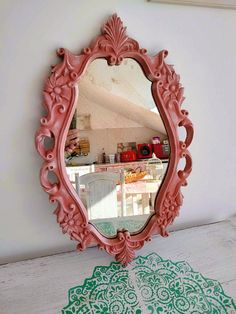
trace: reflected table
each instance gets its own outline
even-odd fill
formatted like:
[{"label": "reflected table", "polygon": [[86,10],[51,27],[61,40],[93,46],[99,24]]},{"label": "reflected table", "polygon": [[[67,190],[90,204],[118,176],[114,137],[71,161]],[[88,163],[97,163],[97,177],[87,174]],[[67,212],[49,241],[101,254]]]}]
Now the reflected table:
[{"label": "reflected table", "polygon": [[[161,180],[153,180],[149,179],[147,180],[143,179],[138,181],[130,183],[125,183],[124,188],[123,190],[121,186],[122,185],[117,185],[117,190],[118,196],[122,193],[122,197],[126,199],[126,200],[130,198],[132,199],[132,208],[133,210],[132,215],[147,214],[154,210],[154,204],[156,195],[158,190],[161,183]],[[141,196],[142,209],[141,213],[138,207],[138,202],[137,200],[139,195]],[[126,216],[130,214],[127,213],[127,206],[124,206],[122,216]]]}]

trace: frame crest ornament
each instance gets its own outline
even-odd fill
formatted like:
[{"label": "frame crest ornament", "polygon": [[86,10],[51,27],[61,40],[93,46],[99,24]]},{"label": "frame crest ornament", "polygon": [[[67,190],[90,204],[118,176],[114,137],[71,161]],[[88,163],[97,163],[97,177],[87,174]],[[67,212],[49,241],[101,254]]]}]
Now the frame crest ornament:
[{"label": "frame crest ornament", "polygon": [[[183,196],[181,192],[181,186],[187,185],[187,180],[192,168],[192,160],[188,149],[193,137],[193,126],[188,117],[188,112],[180,108],[184,100],[183,94],[184,90],[180,83],[180,77],[175,72],[173,66],[164,62],[168,53],[165,49],[153,56],[148,55],[146,49],[140,48],[138,42],[126,35],[126,29],[118,16],[114,14],[108,20],[102,28],[102,34],[96,38],[89,47],[83,49],[80,55],[75,55],[66,49],[60,48],[56,52],[63,61],[52,67],[51,73],[45,83],[43,104],[47,112],[40,120],[41,125],[36,133],[35,139],[37,151],[44,160],[40,173],[41,186],[49,195],[50,202],[58,204],[54,212],[57,217],[57,221],[60,225],[63,233],[67,233],[71,239],[78,242],[77,250],[82,251],[91,243],[95,243],[102,249],[114,256],[116,260],[126,265],[135,257],[135,250],[141,248],[145,242],[150,240],[152,235],[157,233],[164,237],[169,235],[166,228],[172,223],[178,214],[183,201]],[[118,65],[126,58],[132,58],[138,62],[147,78],[152,82],[152,94],[168,134],[171,152],[168,169],[155,201],[155,213],[149,219],[144,227],[137,233],[131,234],[125,229],[117,230],[117,235],[111,239],[102,235],[88,219],[87,211],[71,184],[67,176],[64,164],[64,150],[66,137],[76,104],[78,93],[77,83],[89,64],[96,58],[106,58],[108,65]],[[186,130],[186,137],[184,141],[179,141],[178,130],[182,125]],[[183,170],[176,170],[181,157],[185,159],[185,165]],[[54,142],[49,148],[44,144],[47,137]],[[51,181],[49,177],[52,171],[56,180]]]}]

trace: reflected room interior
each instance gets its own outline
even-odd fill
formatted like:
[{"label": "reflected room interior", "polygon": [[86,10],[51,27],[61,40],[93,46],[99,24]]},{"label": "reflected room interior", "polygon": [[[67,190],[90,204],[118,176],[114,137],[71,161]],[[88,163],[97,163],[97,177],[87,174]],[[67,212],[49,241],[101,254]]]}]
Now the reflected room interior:
[{"label": "reflected room interior", "polygon": [[66,171],[72,184],[87,210],[89,219],[102,234],[107,237],[112,237],[116,235],[118,229],[127,229],[131,233],[136,233],[143,228],[149,218],[154,212],[155,199],[164,177],[167,169],[170,150],[167,133],[151,93],[151,83],[145,76],[139,64],[132,59],[126,59],[118,66],[108,66],[106,60],[96,59],[88,67],[85,73],[78,82],[79,94],[75,112],[70,127],[69,134],[78,134],[78,139],[72,139],[71,144],[65,148],[65,161]]}]

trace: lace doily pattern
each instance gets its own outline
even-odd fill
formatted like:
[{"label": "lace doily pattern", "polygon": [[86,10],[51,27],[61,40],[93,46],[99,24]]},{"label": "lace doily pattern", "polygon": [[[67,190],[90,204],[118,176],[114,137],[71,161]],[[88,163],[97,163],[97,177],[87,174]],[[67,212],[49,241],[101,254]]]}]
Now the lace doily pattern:
[{"label": "lace doily pattern", "polygon": [[154,314],[219,314],[226,313],[231,314],[236,313],[236,307],[233,299],[225,294],[222,287],[218,281],[206,278],[198,272],[194,271],[187,262],[173,262],[169,260],[165,260],[154,253],[144,257],[137,257],[128,267],[124,268],[121,264],[114,262],[107,266],[100,266],[96,267],[91,278],[85,280],[84,285],[75,287],[69,290],[69,304],[62,309],[62,314],[70,314],[74,313],[89,314],[139,314],[143,313]]}]

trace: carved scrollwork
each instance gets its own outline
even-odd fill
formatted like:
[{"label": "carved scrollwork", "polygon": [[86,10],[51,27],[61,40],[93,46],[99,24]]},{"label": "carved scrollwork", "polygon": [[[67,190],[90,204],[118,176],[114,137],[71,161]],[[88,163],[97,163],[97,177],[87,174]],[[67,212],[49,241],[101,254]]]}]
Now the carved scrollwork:
[{"label": "carved scrollwork", "polygon": [[[192,168],[192,160],[188,149],[193,137],[193,127],[186,110],[180,109],[184,99],[183,94],[184,90],[181,85],[179,75],[175,73],[173,66],[164,63],[168,53],[165,49],[152,57],[148,55],[146,49],[140,49],[138,42],[127,36],[126,29],[119,17],[115,14],[107,22],[102,29],[102,34],[88,47],[83,49],[81,54],[75,55],[63,48],[57,50],[58,56],[63,60],[52,68],[51,74],[46,80],[43,94],[44,98],[43,104],[47,113],[40,121],[41,124],[35,136],[36,148],[44,161],[40,173],[41,186],[49,195],[50,202],[58,204],[54,212],[57,217],[57,221],[60,225],[63,233],[67,233],[72,239],[78,242],[77,248],[79,251],[83,250],[91,243],[95,243],[110,254],[115,256],[116,260],[126,265],[134,258],[136,249],[140,249],[153,233],[158,233],[164,236],[168,235],[166,229],[175,219],[183,202],[183,196],[181,192],[181,186],[187,185],[187,178]],[[149,220],[144,228],[137,234],[131,234],[126,230],[118,230],[115,238],[106,238],[89,222],[86,209],[74,190],[66,175],[63,162],[65,141],[67,133],[76,103],[77,92],[76,83],[90,62],[97,58],[105,58],[110,65],[119,65],[124,58],[132,58],[140,64],[146,76],[152,83],[152,94],[166,128],[170,143],[171,153],[169,165],[155,202],[155,214]],[[186,131],[186,138],[181,142],[178,137],[178,127],[184,127]],[[183,170],[176,170],[181,157],[185,159],[185,166]],[[47,148],[45,144],[46,137],[54,141],[52,147]],[[54,173],[54,183],[49,178],[49,173]]]},{"label": "carved scrollwork", "polygon": [[109,62],[110,66],[115,64],[118,65],[122,62],[123,58],[123,53],[129,51],[139,51],[139,44],[134,40],[130,38],[126,35],[126,29],[123,24],[120,18],[115,14],[108,21],[104,26],[102,30],[103,34],[102,36],[98,38],[97,45],[101,50],[108,51],[112,52]]}]

